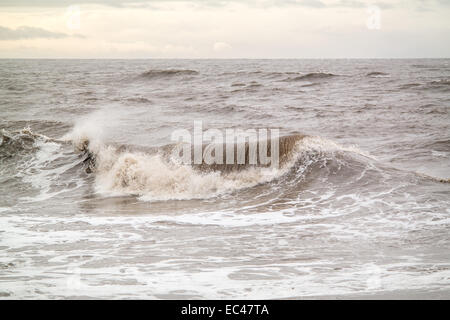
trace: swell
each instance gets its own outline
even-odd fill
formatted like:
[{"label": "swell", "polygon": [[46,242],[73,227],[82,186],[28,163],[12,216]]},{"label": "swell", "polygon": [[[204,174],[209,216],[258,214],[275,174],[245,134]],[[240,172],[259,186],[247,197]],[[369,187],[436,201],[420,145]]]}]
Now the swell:
[{"label": "swell", "polygon": [[199,75],[198,71],[186,69],[153,69],[145,72],[141,73],[140,77],[147,79],[159,79],[170,78],[180,76],[186,76]]},{"label": "swell", "polygon": [[436,89],[443,89],[447,91],[450,89],[450,79],[438,79],[440,80],[436,80],[428,82],[427,87],[427,88]]},{"label": "swell", "polygon": [[425,91],[428,90],[434,90],[438,91],[447,92],[450,90],[450,80],[448,79],[437,79],[439,80],[435,80],[419,83],[416,82],[412,83],[407,83],[400,86],[399,87],[400,90],[408,90],[406,89],[421,90]]},{"label": "swell", "polygon": [[310,73],[303,75],[302,75],[295,77],[290,77],[284,80],[289,82],[294,81],[302,81],[315,80],[326,79],[334,77],[337,77],[338,75],[330,73],[316,72],[312,72],[314,73]]},{"label": "swell", "polygon": [[264,78],[273,79],[285,77],[284,81],[297,81],[313,79],[321,79],[334,77],[339,76],[333,73],[321,72],[312,72],[304,74],[300,72],[292,71],[279,72],[259,71],[239,71],[235,72],[227,72],[219,74],[222,76],[256,76]]},{"label": "swell", "polygon": [[368,77],[375,77],[373,78],[382,77],[389,77],[391,76],[387,73],[376,71],[372,72],[370,72],[365,75]]}]

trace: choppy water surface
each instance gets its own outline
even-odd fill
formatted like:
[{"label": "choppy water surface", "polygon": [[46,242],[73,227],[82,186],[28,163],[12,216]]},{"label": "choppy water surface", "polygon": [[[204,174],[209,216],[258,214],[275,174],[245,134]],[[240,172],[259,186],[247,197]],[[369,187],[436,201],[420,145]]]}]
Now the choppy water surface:
[{"label": "choppy water surface", "polygon": [[[406,297],[450,297],[450,60],[7,60],[0,60],[0,296],[4,298],[71,298],[78,297],[109,298],[290,298],[325,296],[402,295]],[[303,135],[289,152],[290,161],[278,169],[250,167],[236,172],[199,170],[171,162],[163,153],[172,143],[170,135],[176,129],[192,129],[194,120],[203,120],[203,128],[279,128],[282,136]],[[81,152],[76,148],[89,141],[89,152]],[[95,166],[91,166],[90,155],[95,155]]]}]

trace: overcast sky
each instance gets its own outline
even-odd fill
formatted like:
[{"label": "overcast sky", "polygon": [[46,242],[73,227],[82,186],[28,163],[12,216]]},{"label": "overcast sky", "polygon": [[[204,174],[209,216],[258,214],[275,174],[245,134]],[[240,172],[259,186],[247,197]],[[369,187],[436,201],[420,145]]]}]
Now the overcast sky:
[{"label": "overcast sky", "polygon": [[167,0],[142,1],[138,0],[81,0],[77,1],[61,0],[0,0],[0,58],[379,58],[450,57],[450,0],[389,0],[377,1],[355,0],[190,0],[181,1]]}]

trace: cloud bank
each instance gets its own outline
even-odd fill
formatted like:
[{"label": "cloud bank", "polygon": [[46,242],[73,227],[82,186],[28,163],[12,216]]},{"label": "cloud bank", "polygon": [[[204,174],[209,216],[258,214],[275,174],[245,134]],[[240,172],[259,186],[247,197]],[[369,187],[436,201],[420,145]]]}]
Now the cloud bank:
[{"label": "cloud bank", "polygon": [[71,35],[63,33],[49,31],[41,28],[25,26],[22,26],[15,29],[0,26],[0,40],[11,40],[34,39],[58,39],[71,37],[84,38],[80,35]]},{"label": "cloud bank", "polygon": [[[69,57],[74,58],[417,58],[429,58],[450,57],[450,5],[440,0],[421,1],[417,0],[330,0],[169,0],[142,1],[138,0],[96,0],[58,1],[2,0],[0,6],[0,58],[22,57],[43,58]],[[6,8],[6,4],[19,6]]]}]

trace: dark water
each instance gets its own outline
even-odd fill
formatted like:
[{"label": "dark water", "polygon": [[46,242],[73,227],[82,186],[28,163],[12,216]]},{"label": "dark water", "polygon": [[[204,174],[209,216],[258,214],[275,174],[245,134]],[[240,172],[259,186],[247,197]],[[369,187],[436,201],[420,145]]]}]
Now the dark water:
[{"label": "dark water", "polygon": [[[50,298],[73,297],[120,298],[287,298],[331,295],[341,297],[363,294],[423,297],[450,297],[450,114],[450,59],[430,60],[0,60],[0,296],[8,298]],[[305,134],[292,151],[292,161],[279,169],[251,168],[237,172],[201,172],[187,166],[173,164],[158,153],[171,143],[171,133],[177,129],[192,129],[194,121],[203,121],[203,128],[279,128],[282,135]],[[97,160],[90,173],[87,155],[74,148],[85,141]]]}]

